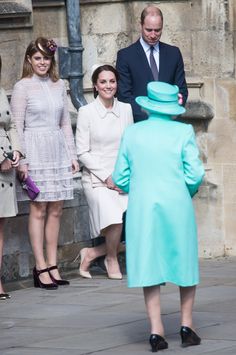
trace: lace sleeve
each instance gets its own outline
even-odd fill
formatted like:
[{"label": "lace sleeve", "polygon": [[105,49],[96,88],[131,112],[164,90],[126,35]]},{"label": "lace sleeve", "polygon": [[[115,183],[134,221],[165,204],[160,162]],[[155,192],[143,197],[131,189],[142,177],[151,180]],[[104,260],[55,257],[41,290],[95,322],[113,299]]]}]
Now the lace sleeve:
[{"label": "lace sleeve", "polygon": [[[11,106],[11,110],[13,123],[14,124],[15,122],[20,141],[20,145],[22,148],[22,152],[25,156],[26,152],[24,136],[25,116],[27,108],[27,92],[22,82],[19,82],[15,84],[12,94],[10,106]],[[27,157],[20,161],[21,166],[22,165],[27,164]]]},{"label": "lace sleeve", "polygon": [[63,103],[63,112],[60,125],[65,137],[65,138],[68,148],[71,158],[72,159],[77,159],[76,152],[75,143],[72,129],[71,122],[69,114],[68,105],[68,100],[66,90],[64,83],[63,81],[63,92],[64,90],[63,98],[64,102]]}]

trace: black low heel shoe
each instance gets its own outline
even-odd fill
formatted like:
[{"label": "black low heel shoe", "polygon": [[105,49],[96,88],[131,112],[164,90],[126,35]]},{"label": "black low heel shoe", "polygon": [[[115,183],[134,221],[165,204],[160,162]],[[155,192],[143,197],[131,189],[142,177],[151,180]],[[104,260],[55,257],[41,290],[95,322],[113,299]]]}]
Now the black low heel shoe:
[{"label": "black low heel shoe", "polygon": [[182,326],[180,330],[180,334],[182,342],[182,347],[186,347],[195,345],[199,345],[201,343],[201,339],[191,328],[184,326]]},{"label": "black low heel shoe", "polygon": [[151,334],[149,340],[149,344],[150,342],[152,352],[157,352],[159,350],[163,350],[168,348],[168,344],[163,337],[157,334]]},{"label": "black low heel shoe", "polygon": [[58,288],[58,285],[56,283],[52,283],[46,284],[42,283],[39,277],[41,273],[48,272],[48,269],[37,270],[35,266],[33,270],[34,287],[39,288],[41,288],[49,290],[54,290]]},{"label": "black low heel shoe", "polygon": [[69,284],[71,283],[67,280],[62,279],[58,280],[54,278],[50,271],[53,270],[57,269],[59,268],[55,265],[56,266],[52,266],[48,268],[48,271],[51,278],[53,282],[54,283],[60,286],[70,285]]},{"label": "black low heel shoe", "polygon": [[0,300],[4,300],[12,298],[11,297],[9,294],[5,293],[1,293],[0,296]]}]

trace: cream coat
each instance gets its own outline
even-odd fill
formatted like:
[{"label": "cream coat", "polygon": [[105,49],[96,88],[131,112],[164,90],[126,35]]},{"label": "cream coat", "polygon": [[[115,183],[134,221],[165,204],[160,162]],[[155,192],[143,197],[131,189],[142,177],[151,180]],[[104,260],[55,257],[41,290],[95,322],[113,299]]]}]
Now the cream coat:
[{"label": "cream coat", "polygon": [[[4,151],[8,152],[14,150],[21,151],[17,133],[15,125],[11,120],[10,110],[8,100],[4,90],[0,87],[0,165],[5,158],[3,154]],[[17,207],[15,191],[15,173],[13,169],[8,172],[0,172],[0,217],[9,217],[17,215]]]},{"label": "cream coat", "polygon": [[127,195],[119,193],[113,190],[109,190],[104,183],[106,179],[113,171],[120,143],[121,137],[125,128],[129,125],[133,123],[133,118],[130,104],[121,103],[116,98],[112,109],[108,110],[104,107],[99,98],[98,98],[91,103],[79,109],[76,136],[77,153],[80,161],[83,166],[82,183],[89,208],[90,234],[92,239],[99,236],[104,228],[112,224],[122,223],[123,212],[127,209]]}]

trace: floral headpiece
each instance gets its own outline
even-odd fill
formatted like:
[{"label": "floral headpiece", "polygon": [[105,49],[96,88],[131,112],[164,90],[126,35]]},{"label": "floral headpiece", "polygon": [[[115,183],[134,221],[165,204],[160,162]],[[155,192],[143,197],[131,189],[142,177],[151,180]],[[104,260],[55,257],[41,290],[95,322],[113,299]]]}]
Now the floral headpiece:
[{"label": "floral headpiece", "polygon": [[56,51],[57,47],[57,45],[53,39],[49,39],[46,45],[46,46],[48,50],[54,53]]},{"label": "floral headpiece", "polygon": [[43,55],[46,55],[50,57],[53,57],[57,48],[57,44],[55,43],[53,39],[47,39],[39,37],[35,42],[36,47],[38,48]]}]

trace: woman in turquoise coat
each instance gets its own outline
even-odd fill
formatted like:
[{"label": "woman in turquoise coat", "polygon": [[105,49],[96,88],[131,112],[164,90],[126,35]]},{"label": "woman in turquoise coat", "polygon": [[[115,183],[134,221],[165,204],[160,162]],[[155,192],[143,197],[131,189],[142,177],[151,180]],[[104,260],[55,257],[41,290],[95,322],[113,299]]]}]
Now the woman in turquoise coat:
[{"label": "woman in turquoise coat", "polygon": [[204,174],[204,169],[199,157],[199,152],[196,144],[194,131],[191,125],[178,122],[172,119],[175,116],[184,113],[185,109],[178,104],[178,87],[160,82],[150,82],[147,87],[148,97],[136,97],[136,102],[150,114],[148,120],[140,122],[127,128],[124,133],[113,176],[113,180],[118,187],[129,194],[129,198],[126,221],[126,239],[128,287],[143,287],[146,306],[151,325],[151,332],[150,341],[152,352],[169,347],[164,338],[164,330],[161,318],[160,299],[160,285],[167,282],[174,283],[180,287],[181,310],[181,330],[182,346],[195,345],[200,344],[200,339],[194,331],[192,321],[192,311],[196,287],[199,281],[197,236],[195,216],[192,199],[202,181]]}]

